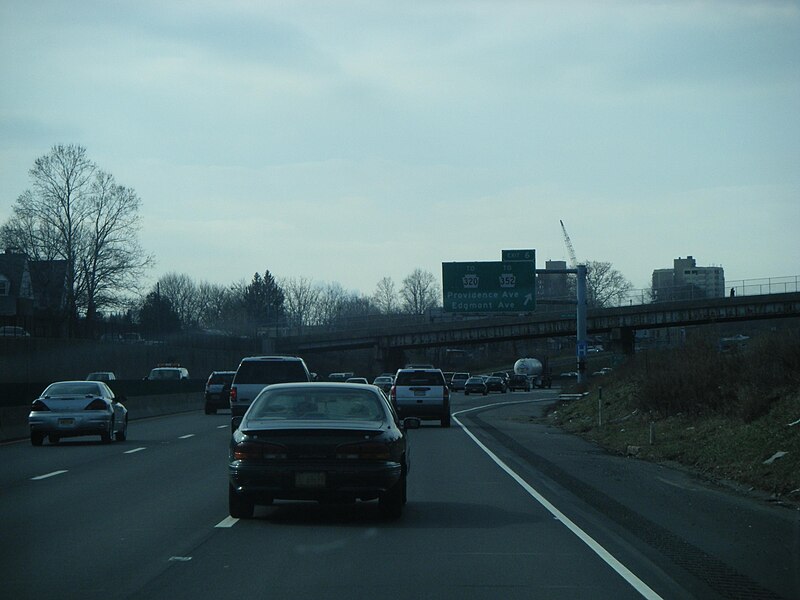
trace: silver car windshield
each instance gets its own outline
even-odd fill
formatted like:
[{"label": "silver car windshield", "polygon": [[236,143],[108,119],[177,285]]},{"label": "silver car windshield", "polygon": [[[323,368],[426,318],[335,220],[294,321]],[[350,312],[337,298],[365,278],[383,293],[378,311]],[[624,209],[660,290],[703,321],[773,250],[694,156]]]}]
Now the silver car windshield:
[{"label": "silver car windshield", "polygon": [[50,385],[45,391],[43,395],[52,397],[57,396],[74,396],[97,395],[101,395],[101,391],[98,385],[90,382],[65,382]]},{"label": "silver car windshield", "polygon": [[248,420],[314,420],[381,421],[386,419],[386,412],[379,399],[373,392],[346,389],[340,390],[265,390],[256,398],[248,414]]}]

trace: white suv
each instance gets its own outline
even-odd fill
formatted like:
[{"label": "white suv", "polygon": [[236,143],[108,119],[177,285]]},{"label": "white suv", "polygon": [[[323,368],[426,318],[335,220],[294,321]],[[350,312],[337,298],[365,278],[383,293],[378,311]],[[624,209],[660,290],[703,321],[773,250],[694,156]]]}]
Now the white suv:
[{"label": "white suv", "polygon": [[242,358],[231,385],[229,400],[232,417],[244,415],[251,403],[264,387],[275,383],[308,382],[312,380],[310,373],[303,359],[295,356],[254,356]]},{"label": "white suv", "polygon": [[433,368],[418,369],[407,368],[398,370],[390,393],[391,401],[400,417],[413,416],[425,419],[439,418],[442,427],[449,427],[451,422],[449,395],[449,390],[441,370]]}]

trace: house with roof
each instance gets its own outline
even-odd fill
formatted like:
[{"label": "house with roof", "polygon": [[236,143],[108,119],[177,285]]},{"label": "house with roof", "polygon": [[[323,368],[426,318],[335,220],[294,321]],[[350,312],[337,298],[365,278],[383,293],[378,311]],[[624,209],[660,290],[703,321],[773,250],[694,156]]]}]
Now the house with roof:
[{"label": "house with roof", "polygon": [[26,254],[13,249],[6,249],[4,253],[0,254],[0,317],[11,317],[32,316],[34,308],[34,299],[33,288],[28,258]]}]

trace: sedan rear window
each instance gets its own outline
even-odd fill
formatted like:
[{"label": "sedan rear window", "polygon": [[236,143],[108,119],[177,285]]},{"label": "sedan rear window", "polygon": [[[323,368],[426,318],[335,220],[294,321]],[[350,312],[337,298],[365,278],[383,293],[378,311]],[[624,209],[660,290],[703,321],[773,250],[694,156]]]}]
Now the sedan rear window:
[{"label": "sedan rear window", "polygon": [[100,395],[100,389],[96,384],[84,382],[65,382],[61,383],[53,384],[46,389],[43,395],[48,396],[75,396],[96,395]]},{"label": "sedan rear window", "polygon": [[249,413],[248,420],[314,420],[381,421],[386,419],[386,413],[381,401],[373,392],[353,390],[265,390],[254,401]]}]

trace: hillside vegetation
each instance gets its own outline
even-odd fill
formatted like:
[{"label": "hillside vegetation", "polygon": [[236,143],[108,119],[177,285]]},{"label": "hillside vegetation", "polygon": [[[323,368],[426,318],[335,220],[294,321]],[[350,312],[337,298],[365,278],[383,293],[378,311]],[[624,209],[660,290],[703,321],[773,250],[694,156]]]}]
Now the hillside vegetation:
[{"label": "hillside vegetation", "polygon": [[765,491],[777,499],[800,503],[800,329],[765,332],[747,341],[745,346],[722,352],[716,339],[694,339],[681,348],[640,353],[605,377],[596,377],[584,391],[588,392],[581,400],[559,402],[551,408],[546,418],[549,423],[591,439],[610,450],[654,461],[672,461],[688,467],[714,480],[739,483],[749,489]]}]

